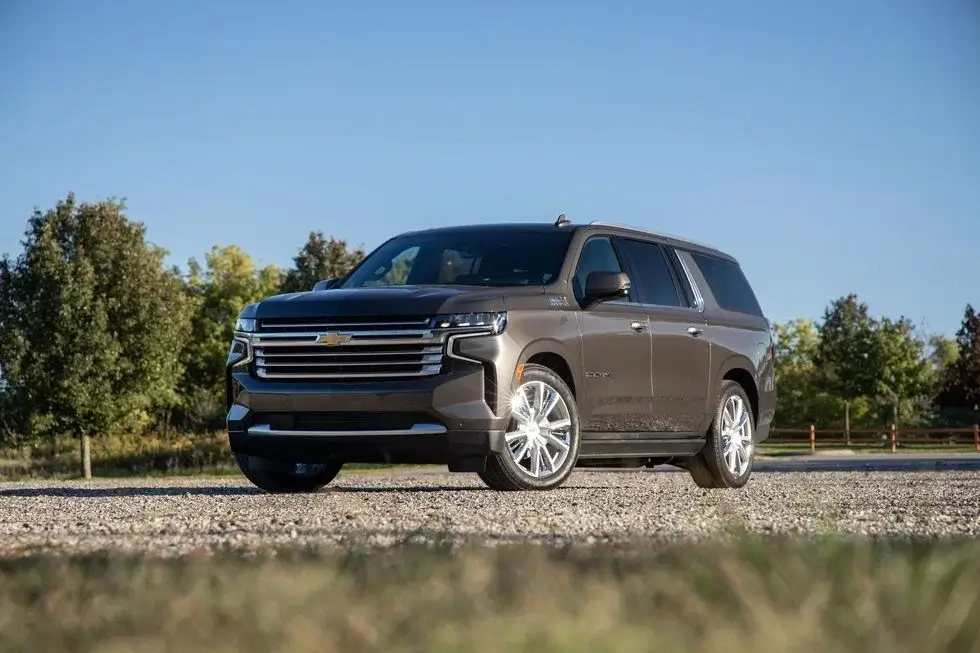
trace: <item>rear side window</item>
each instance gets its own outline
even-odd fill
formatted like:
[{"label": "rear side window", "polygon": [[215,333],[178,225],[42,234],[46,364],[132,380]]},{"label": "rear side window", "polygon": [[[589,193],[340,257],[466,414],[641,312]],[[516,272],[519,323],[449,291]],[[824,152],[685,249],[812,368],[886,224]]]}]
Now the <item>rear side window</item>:
[{"label": "rear side window", "polygon": [[629,239],[623,239],[618,243],[621,247],[630,267],[636,278],[630,280],[637,293],[637,301],[646,304],[675,307],[680,307],[681,303],[670,267],[663,249],[659,244]]},{"label": "rear side window", "polygon": [[699,253],[690,252],[692,257],[708,284],[711,291],[720,307],[725,310],[760,316],[764,315],[751,287],[738,264],[733,262],[719,259]]}]

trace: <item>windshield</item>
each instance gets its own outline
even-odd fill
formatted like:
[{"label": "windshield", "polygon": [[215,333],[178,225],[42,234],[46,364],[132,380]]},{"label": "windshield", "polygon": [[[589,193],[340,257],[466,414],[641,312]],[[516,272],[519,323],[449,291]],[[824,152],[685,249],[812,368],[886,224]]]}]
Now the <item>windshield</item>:
[{"label": "windshield", "polygon": [[507,286],[541,285],[553,282],[559,275],[571,237],[571,231],[471,231],[423,233],[398,237],[384,244],[371,254],[339,288],[403,285],[452,285]]}]

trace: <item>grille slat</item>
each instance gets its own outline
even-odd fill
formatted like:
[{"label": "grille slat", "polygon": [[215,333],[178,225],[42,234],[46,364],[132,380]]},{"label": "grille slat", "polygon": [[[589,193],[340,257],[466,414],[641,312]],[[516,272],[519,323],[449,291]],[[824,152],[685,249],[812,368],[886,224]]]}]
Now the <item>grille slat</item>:
[{"label": "grille slat", "polygon": [[[286,348],[279,348],[273,351],[273,355],[278,358],[290,358],[294,357],[311,358],[326,358],[365,357],[369,356],[395,359],[395,357],[410,357],[422,355],[442,355],[442,346],[429,346],[419,349],[414,347],[410,350],[394,351],[383,350],[330,352],[290,351],[282,351]],[[256,350],[256,357],[265,357],[265,348]]]},{"label": "grille slat", "polygon": [[[417,360],[377,361],[351,361],[337,362],[333,361],[325,362],[298,362],[294,360],[284,361],[271,361],[266,358],[256,358],[257,364],[267,368],[276,367],[319,368],[325,368],[325,372],[335,367],[376,367],[380,366],[384,367],[408,365],[418,366],[421,362]],[[430,356],[420,360],[424,364],[436,364],[441,363],[441,356],[434,358]]]},{"label": "grille slat", "polygon": [[393,331],[423,331],[428,329],[429,322],[427,318],[410,318],[388,317],[367,319],[362,317],[350,318],[329,318],[320,317],[307,319],[299,318],[267,318],[262,320],[262,330],[267,333],[286,332],[299,332],[303,333],[329,331],[343,331],[352,330],[360,332]]},{"label": "grille slat", "polygon": [[[255,372],[259,378],[309,380],[365,380],[438,375],[442,369],[446,335],[429,329],[430,320],[416,317],[356,318],[313,317],[260,319],[257,332],[251,336],[255,355]],[[326,336],[326,342],[316,342],[322,336]]]}]

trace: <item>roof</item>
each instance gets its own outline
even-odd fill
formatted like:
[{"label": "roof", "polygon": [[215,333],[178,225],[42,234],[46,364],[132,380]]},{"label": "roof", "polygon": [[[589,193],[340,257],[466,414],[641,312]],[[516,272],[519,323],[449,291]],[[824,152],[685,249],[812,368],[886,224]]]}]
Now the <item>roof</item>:
[{"label": "roof", "polygon": [[678,236],[632,226],[602,221],[594,221],[589,223],[581,224],[567,222],[560,226],[554,223],[530,222],[501,222],[469,223],[415,230],[400,235],[407,235],[425,233],[443,233],[480,231],[488,234],[519,231],[537,233],[562,232],[589,230],[600,230],[625,236],[636,235],[655,238],[669,245],[722,258],[726,260],[735,261],[733,256],[712,246],[700,243]]}]

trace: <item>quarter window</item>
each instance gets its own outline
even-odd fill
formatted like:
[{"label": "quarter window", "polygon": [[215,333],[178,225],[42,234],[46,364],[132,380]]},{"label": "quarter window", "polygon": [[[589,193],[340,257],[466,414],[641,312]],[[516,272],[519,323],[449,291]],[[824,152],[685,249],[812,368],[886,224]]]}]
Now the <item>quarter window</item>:
[{"label": "quarter window", "polygon": [[739,265],[733,262],[698,253],[692,253],[691,255],[705,279],[719,307],[725,310],[759,316],[763,314],[760,306],[752,289]]}]

